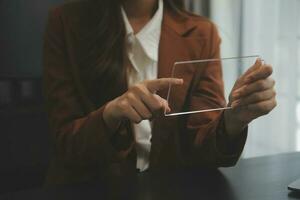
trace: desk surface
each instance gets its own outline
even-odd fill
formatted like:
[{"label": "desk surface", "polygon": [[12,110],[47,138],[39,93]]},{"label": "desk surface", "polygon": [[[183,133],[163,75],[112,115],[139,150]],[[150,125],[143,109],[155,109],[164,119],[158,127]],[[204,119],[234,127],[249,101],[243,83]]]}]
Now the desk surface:
[{"label": "desk surface", "polygon": [[[248,159],[242,159],[236,167],[217,170],[207,170],[199,172],[170,172],[161,174],[157,173],[156,174],[148,173],[139,174],[132,182],[126,182],[114,184],[114,187],[109,189],[100,183],[89,183],[44,189],[39,188],[5,195],[1,199],[28,199],[35,200],[42,199],[46,200],[50,199],[57,200],[63,199],[67,200],[88,199],[140,199],[153,200],[181,199],[232,200],[273,200],[300,199],[300,194],[294,193],[287,190],[287,185],[300,177],[300,153],[292,153],[272,156]],[[107,196],[110,198],[102,198]]]}]

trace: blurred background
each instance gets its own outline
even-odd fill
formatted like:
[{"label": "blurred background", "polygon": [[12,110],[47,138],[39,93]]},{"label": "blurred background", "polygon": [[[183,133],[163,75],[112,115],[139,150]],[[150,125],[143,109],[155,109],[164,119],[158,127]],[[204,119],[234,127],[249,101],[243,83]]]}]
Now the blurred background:
[{"label": "blurred background", "polygon": [[[1,136],[0,143],[0,185],[0,192],[26,187],[42,183],[43,177],[39,176],[45,172],[49,159],[49,155],[51,151],[46,116],[44,111],[41,87],[42,61],[42,49],[43,35],[49,7],[65,2],[61,0],[0,0],[0,132]],[[300,151],[300,11],[300,0],[186,0],[186,6],[188,10],[208,17],[217,24],[222,40],[222,57],[253,55],[261,55],[266,61],[274,66],[274,77],[277,82],[278,106],[271,114],[256,121],[250,126],[249,137],[243,154],[244,158],[276,154],[288,152]],[[238,68],[228,70],[224,69],[224,77],[225,83],[236,79],[244,69]],[[28,183],[26,177],[34,180]]]},{"label": "blurred background", "polygon": [[[260,55],[268,64],[272,64],[274,71],[274,78],[276,82],[278,105],[276,109],[267,116],[261,118],[252,123],[250,127],[248,140],[243,155],[244,158],[276,154],[287,152],[300,151],[300,46],[300,0],[209,0],[205,1],[201,0],[188,0],[186,3],[188,8],[193,11],[207,16],[217,24],[222,40],[222,57],[242,56],[253,55]],[[224,69],[224,77],[225,83],[237,78],[244,69]]]}]

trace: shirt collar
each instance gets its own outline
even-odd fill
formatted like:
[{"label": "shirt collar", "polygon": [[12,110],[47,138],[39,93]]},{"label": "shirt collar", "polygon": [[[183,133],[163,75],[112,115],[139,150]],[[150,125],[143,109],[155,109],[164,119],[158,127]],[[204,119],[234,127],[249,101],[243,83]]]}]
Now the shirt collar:
[{"label": "shirt collar", "polygon": [[[135,36],[138,41],[146,54],[151,60],[158,61],[158,53],[160,37],[161,33],[161,29],[163,18],[163,0],[159,0],[158,7],[157,11],[156,12],[152,18]],[[135,35],[132,27],[129,21],[125,11],[122,6],[122,11],[123,19],[125,24],[127,39]]]}]

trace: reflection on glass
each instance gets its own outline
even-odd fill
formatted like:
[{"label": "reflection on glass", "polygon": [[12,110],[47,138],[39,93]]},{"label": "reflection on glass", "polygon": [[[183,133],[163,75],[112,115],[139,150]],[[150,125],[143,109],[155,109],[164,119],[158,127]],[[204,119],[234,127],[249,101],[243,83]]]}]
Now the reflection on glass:
[{"label": "reflection on glass", "polygon": [[[216,59],[182,61],[174,63],[171,76],[173,78],[180,78],[184,80],[184,84],[179,86],[170,84],[167,96],[167,101],[171,109],[171,112],[165,112],[165,116],[174,116],[208,112],[231,109],[231,107],[228,103],[229,92],[233,87],[236,79],[233,81],[226,80],[225,84],[225,88],[222,88],[223,85],[218,85],[217,81],[207,78],[207,74],[211,73],[215,73],[219,71],[218,68],[222,67],[222,71],[234,73],[238,71],[243,72],[250,68],[260,56],[256,55],[251,56],[235,57]],[[225,92],[225,100],[220,102],[220,100],[223,96],[219,97]],[[177,102],[179,101],[184,102],[182,107],[180,107]],[[193,85],[199,85],[199,87],[189,87]],[[193,83],[199,79],[199,83]],[[201,77],[202,74],[206,74],[205,76]],[[189,106],[193,104],[193,107]]]}]

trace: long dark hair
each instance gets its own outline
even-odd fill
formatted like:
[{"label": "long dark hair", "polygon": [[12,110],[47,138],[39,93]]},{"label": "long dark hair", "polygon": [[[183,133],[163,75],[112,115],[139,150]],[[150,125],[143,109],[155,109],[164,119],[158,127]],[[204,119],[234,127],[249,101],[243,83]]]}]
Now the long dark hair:
[{"label": "long dark hair", "polygon": [[[125,26],[123,22],[121,11],[121,0],[90,0],[97,10],[97,15],[91,17],[97,18],[94,24],[90,24],[89,32],[86,36],[81,38],[80,52],[82,52],[80,63],[81,63],[81,75],[85,83],[89,96],[94,103],[95,103],[100,105],[111,99],[107,99],[99,98],[103,92],[109,92],[124,79],[126,72],[124,65],[124,56],[126,55],[125,42]],[[164,0],[165,6],[173,12],[178,13],[184,11],[184,4],[183,0]],[[114,98],[117,94],[109,94],[110,98]],[[100,99],[104,102],[98,102]]]}]

